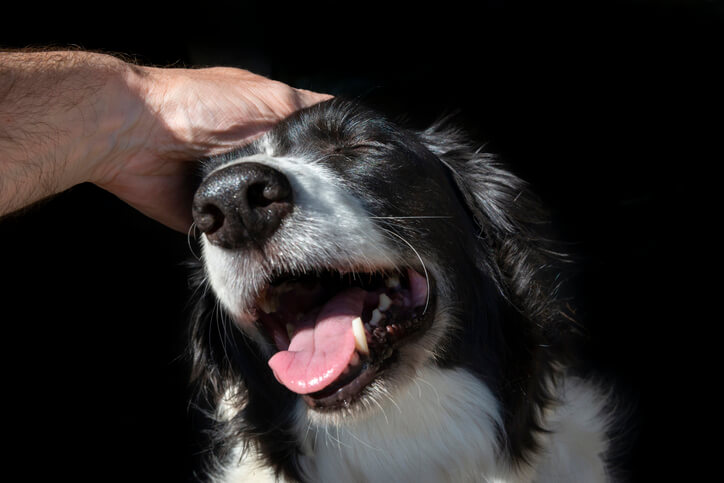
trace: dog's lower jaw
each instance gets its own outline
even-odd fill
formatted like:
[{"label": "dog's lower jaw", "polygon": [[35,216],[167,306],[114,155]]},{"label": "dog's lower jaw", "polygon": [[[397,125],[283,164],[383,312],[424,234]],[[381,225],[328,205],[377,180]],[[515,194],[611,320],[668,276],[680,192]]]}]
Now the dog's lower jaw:
[{"label": "dog's lower jaw", "polygon": [[[510,462],[501,446],[500,430],[502,422],[499,404],[488,387],[468,371],[427,366],[419,371],[411,384],[394,396],[380,401],[378,413],[362,418],[339,419],[335,425],[315,417],[304,403],[298,404],[296,430],[300,451],[298,465],[306,481],[318,483],[345,482],[407,481],[424,482],[471,482],[488,481],[502,483],[547,482],[570,483],[583,481],[595,483],[608,481],[602,456],[608,450],[605,435],[606,420],[604,408],[605,400],[594,387],[574,378],[564,379],[557,391],[562,405],[548,411],[543,426],[551,432],[539,436],[540,450],[526,462]],[[261,483],[279,481],[253,450],[238,454],[240,464],[230,469],[222,481],[229,483],[252,481]]]}]

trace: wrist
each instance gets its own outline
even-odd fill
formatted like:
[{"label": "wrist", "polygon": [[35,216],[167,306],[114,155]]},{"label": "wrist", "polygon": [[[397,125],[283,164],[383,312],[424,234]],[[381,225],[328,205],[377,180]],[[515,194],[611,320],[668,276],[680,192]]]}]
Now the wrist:
[{"label": "wrist", "polygon": [[74,167],[75,182],[90,182],[101,185],[109,183],[124,163],[142,151],[151,135],[150,130],[153,124],[145,99],[149,83],[145,69],[122,61],[110,56],[104,56],[103,62],[105,70],[102,74],[102,86],[88,100],[85,107],[87,114],[83,114],[84,121],[77,124],[78,134],[74,139],[69,157]]}]

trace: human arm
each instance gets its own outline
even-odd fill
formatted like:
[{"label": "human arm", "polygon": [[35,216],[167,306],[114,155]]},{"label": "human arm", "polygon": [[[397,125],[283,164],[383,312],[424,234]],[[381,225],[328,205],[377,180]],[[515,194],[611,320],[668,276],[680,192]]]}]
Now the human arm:
[{"label": "human arm", "polygon": [[258,135],[295,110],[325,100],[328,96],[293,88],[240,69],[226,68],[196,69],[163,69],[137,66],[108,55],[75,51],[28,53],[0,52],[0,217],[81,182],[91,182],[113,193],[147,215],[179,231],[186,231],[191,224],[188,161],[227,150]]}]

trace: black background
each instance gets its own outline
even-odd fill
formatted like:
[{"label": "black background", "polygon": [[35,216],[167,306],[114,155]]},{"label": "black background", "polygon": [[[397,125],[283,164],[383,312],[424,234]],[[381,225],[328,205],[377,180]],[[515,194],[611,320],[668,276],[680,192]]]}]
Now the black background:
[{"label": "black background", "polygon": [[[577,295],[578,314],[588,327],[587,357],[634,405],[625,439],[631,442],[624,466],[634,481],[693,480],[707,473],[706,435],[718,419],[708,408],[720,376],[704,377],[706,344],[719,320],[696,309],[710,299],[688,267],[709,269],[717,239],[711,228],[719,218],[706,217],[698,193],[716,194],[720,111],[715,103],[723,88],[718,69],[724,49],[724,8],[712,1],[673,1],[539,2],[532,6],[499,0],[464,7],[452,4],[322,3],[290,7],[270,2],[209,2],[149,11],[151,4],[110,4],[104,13],[62,7],[25,9],[4,17],[0,47],[71,45],[131,55],[143,64],[183,66],[224,65],[242,67],[301,88],[357,97],[419,127],[452,110],[486,149],[500,154],[514,171],[532,184],[553,213],[555,226],[580,261],[571,283]],[[186,481],[192,476],[197,452],[188,397],[184,335],[189,299],[184,262],[192,256],[185,237],[153,222],[94,186],[81,185],[17,216],[0,220],[3,392],[4,465],[7,471],[19,469],[27,480],[67,477],[72,481]]]}]

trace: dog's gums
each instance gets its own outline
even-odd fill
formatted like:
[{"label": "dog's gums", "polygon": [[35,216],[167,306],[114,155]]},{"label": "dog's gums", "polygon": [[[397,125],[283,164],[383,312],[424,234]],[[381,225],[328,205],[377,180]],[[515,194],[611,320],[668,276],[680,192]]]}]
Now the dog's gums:
[{"label": "dog's gums", "polygon": [[309,405],[316,408],[333,408],[349,405],[377,375],[391,357],[399,343],[423,329],[430,300],[429,279],[409,268],[400,272],[378,273],[341,273],[333,271],[298,276],[282,275],[274,278],[257,300],[257,312],[259,324],[277,351],[269,360],[269,364],[279,382],[295,393],[301,394]]}]

